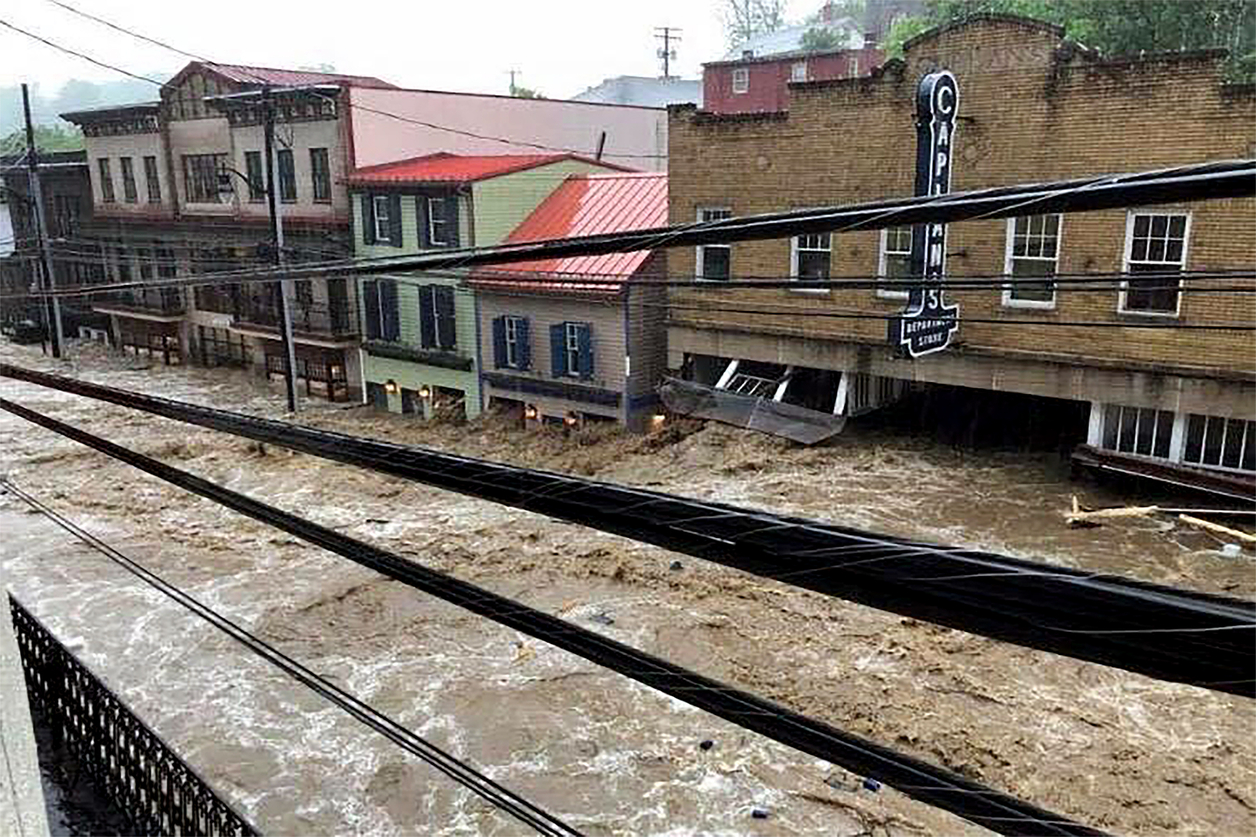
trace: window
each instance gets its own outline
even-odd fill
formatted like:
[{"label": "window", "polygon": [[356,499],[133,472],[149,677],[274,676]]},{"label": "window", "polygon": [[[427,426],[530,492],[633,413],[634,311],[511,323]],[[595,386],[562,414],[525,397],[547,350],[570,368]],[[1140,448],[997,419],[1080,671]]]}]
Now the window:
[{"label": "window", "polygon": [[1147,214],[1130,212],[1127,223],[1125,271],[1130,274],[1149,273],[1160,274],[1154,277],[1136,278],[1132,276],[1125,281],[1121,295],[1120,310],[1126,312],[1177,316],[1178,311],[1180,280],[1171,276],[1181,272],[1185,264],[1187,240],[1189,235],[1190,217],[1184,213]]},{"label": "window", "polygon": [[157,268],[157,273],[160,278],[175,278],[177,275],[177,264],[173,250],[165,248],[157,248],[155,252]]},{"label": "window", "polygon": [[[830,233],[798,235],[792,241],[791,277],[798,279],[828,279],[830,274],[831,254]],[[825,289],[815,289],[824,293]]]},{"label": "window", "polygon": [[1055,214],[1018,217],[1008,219],[1006,244],[1005,271],[1013,279],[1004,289],[1003,302],[1007,306],[1052,308],[1055,304],[1055,284],[1050,281],[1032,281],[1041,277],[1054,277],[1057,272],[1061,223],[1062,215]]},{"label": "window", "polygon": [[54,194],[53,199],[53,234],[57,237],[73,237],[77,232],[80,215],[80,203],[78,195]]},{"label": "window", "polygon": [[363,302],[365,321],[365,331],[368,339],[394,341],[400,339],[400,322],[396,282],[392,280],[368,280],[363,283]]},{"label": "window", "polygon": [[377,195],[372,198],[374,214],[374,240],[384,242],[390,241],[391,223],[391,209],[392,203],[389,196]]},{"label": "window", "polygon": [[420,343],[423,348],[446,350],[453,350],[456,346],[456,328],[454,290],[452,286],[436,285],[419,286]]},{"label": "window", "polygon": [[860,73],[860,67],[859,58],[856,54],[855,56],[851,56],[849,65],[848,76],[850,78],[857,78]]},{"label": "window", "polygon": [[189,203],[219,203],[218,173],[226,166],[226,154],[183,155],[185,200]]},{"label": "window", "polygon": [[115,202],[115,196],[113,184],[111,177],[110,166],[108,158],[98,158],[99,176],[100,196],[102,203],[111,203]]},{"label": "window", "polygon": [[141,280],[149,280],[153,278],[154,274],[151,252],[146,248],[136,248],[135,254],[139,267],[139,275]]},{"label": "window", "polygon": [[449,221],[447,203],[450,198],[430,196],[426,198],[427,203],[428,229],[429,243],[433,246],[446,246],[449,242],[447,229]]},{"label": "window", "polygon": [[582,325],[575,323],[565,323],[565,335],[564,350],[565,374],[573,376],[579,375],[581,346]]},{"label": "window", "polygon": [[808,76],[808,67],[806,61],[799,61],[793,63],[791,67],[791,81],[796,82],[803,82],[807,80]]},{"label": "window", "polygon": [[[731,246],[727,244],[709,244],[698,246],[696,253],[696,274],[698,278],[709,280],[728,280],[731,275]],[[698,208],[698,222],[718,221],[732,217],[731,208]]]},{"label": "window", "polygon": [[122,179],[124,188],[124,200],[128,203],[134,203],[138,202],[138,195],[133,164],[133,158],[129,157],[120,157]]},{"label": "window", "polygon": [[1169,456],[1172,433],[1175,416],[1173,412],[1146,408],[1138,408],[1112,404],[1105,405],[1102,447],[1110,450],[1165,458]]},{"label": "window", "polygon": [[590,324],[575,322],[562,322],[551,325],[550,329],[551,345],[551,372],[554,377],[576,377],[584,379],[592,378],[594,369]]},{"label": "window", "polygon": [[1183,461],[1194,464],[1250,471],[1256,471],[1256,421],[1191,414],[1187,418],[1183,456]]},{"label": "window", "polygon": [[331,182],[328,153],[327,148],[310,148],[310,161],[312,184],[312,200],[317,203],[329,203],[331,199]]},{"label": "window", "polygon": [[263,163],[260,151],[248,151],[245,153],[246,173],[248,182],[249,200],[255,203],[264,201],[265,196],[265,181],[263,169]]},{"label": "window", "polygon": [[520,362],[522,356],[521,347],[521,330],[522,318],[513,316],[503,317],[504,327],[504,362],[506,366],[513,368],[523,368]]},{"label": "window", "polygon": [[161,190],[156,156],[146,156],[143,158],[148,202],[151,204],[157,204],[161,203]]},{"label": "window", "polygon": [[277,152],[278,176],[280,198],[282,202],[289,203],[296,202],[297,198],[296,182],[293,153],[291,149],[282,149]]},{"label": "window", "polygon": [[[882,229],[881,238],[878,275],[880,279],[902,282],[911,278],[911,254],[913,230],[912,226],[899,226]],[[907,298],[908,290],[895,288],[888,284],[885,288],[878,288],[878,295],[891,298]]]},{"label": "window", "polygon": [[735,68],[732,72],[732,92],[735,94],[744,94],[748,92],[749,86],[749,73],[748,68]]}]

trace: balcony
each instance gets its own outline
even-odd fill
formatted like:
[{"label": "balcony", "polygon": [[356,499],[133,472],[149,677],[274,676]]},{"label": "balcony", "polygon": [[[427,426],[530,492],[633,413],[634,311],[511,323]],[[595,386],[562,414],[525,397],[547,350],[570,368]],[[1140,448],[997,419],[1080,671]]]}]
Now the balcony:
[{"label": "balcony", "polygon": [[182,319],[186,311],[186,307],[182,292],[176,288],[154,288],[150,289],[135,289],[117,292],[93,300],[92,307],[97,313],[112,314],[159,322],[173,322]]},{"label": "balcony", "polygon": [[[356,308],[351,299],[325,300],[304,300],[299,298],[292,301],[290,307],[294,340],[315,345],[332,346],[356,344],[359,331]],[[278,336],[281,324],[279,304],[273,293],[255,292],[251,294],[241,294],[235,301],[233,331],[274,338]]]}]

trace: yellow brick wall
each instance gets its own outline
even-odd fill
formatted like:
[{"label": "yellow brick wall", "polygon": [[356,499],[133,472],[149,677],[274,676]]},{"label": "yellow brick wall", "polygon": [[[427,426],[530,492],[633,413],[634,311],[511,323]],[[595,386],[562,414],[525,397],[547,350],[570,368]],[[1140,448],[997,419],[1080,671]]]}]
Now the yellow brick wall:
[{"label": "yellow brick wall", "polygon": [[[1199,55],[1126,62],[1100,62],[1063,43],[1052,31],[1011,21],[986,20],[942,31],[909,45],[901,71],[892,66],[878,77],[792,86],[789,115],[718,117],[683,108],[671,112],[669,178],[672,223],[692,222],[699,206],[729,206],[736,215],[826,204],[841,204],[912,194],[915,162],[914,95],[918,78],[938,66],[955,71],[961,95],[952,188],[961,190],[1256,156],[1256,97],[1250,89],[1225,88],[1218,75],[1215,56]],[[1059,287],[1054,310],[1005,307],[1000,290],[953,291],[963,318],[1029,320],[1027,325],[963,323],[957,338],[972,348],[1029,351],[1250,373],[1256,366],[1256,340],[1251,333],[1039,325],[1067,321],[1147,322],[1147,317],[1118,313],[1118,291],[1085,292]],[[894,314],[903,303],[878,298],[872,289],[812,294],[785,290],[713,290],[673,291],[672,323],[705,327],[726,326],[884,344],[887,324],[877,320],[743,314],[729,309],[766,305],[801,312]],[[1186,269],[1256,269],[1256,200],[1232,199],[1182,205],[1192,214]],[[1061,274],[1122,271],[1127,211],[1113,210],[1064,216],[1058,269]],[[998,274],[1004,272],[1006,219],[950,225],[948,272],[953,276]],[[1256,323],[1256,295],[1185,292],[1177,324]],[[832,277],[873,277],[878,269],[880,232],[860,232],[833,237]],[[733,277],[786,277],[790,264],[789,240],[733,244]],[[694,250],[671,253],[672,274],[693,275]]]}]

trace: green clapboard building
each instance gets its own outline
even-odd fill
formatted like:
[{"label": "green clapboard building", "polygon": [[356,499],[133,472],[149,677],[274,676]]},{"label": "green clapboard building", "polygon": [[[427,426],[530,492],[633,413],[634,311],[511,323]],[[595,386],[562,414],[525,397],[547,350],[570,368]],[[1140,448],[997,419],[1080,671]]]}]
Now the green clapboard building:
[{"label": "green clapboard building", "polygon": [[[616,166],[569,154],[467,156],[439,153],[355,170],[347,179],[351,199],[356,257],[394,257],[439,249],[499,244],[571,174],[622,170]],[[438,274],[402,273],[358,279],[362,314],[363,374],[368,401],[391,411],[429,417],[438,411],[476,417],[483,407],[476,293],[453,271]]]}]

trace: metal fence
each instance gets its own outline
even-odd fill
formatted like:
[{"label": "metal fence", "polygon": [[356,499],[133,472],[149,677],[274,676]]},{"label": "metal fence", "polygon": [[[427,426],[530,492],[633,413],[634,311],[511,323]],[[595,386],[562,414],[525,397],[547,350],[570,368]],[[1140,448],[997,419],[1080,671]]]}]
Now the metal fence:
[{"label": "metal fence", "polygon": [[134,825],[137,833],[168,835],[206,835],[210,837],[246,837],[259,833],[241,816],[215,794],[208,784],[54,637],[12,596],[8,597],[32,708],[51,729],[55,740],[69,749],[100,789]]}]

